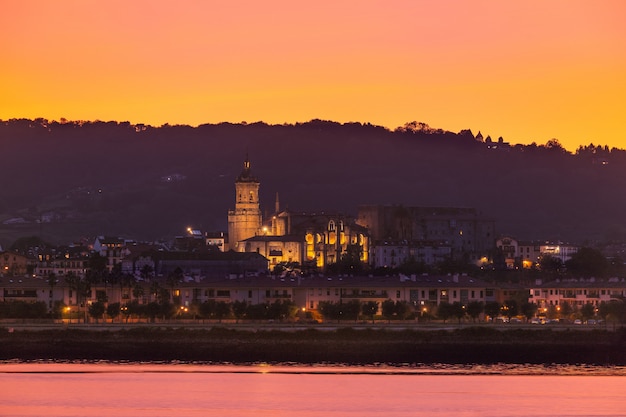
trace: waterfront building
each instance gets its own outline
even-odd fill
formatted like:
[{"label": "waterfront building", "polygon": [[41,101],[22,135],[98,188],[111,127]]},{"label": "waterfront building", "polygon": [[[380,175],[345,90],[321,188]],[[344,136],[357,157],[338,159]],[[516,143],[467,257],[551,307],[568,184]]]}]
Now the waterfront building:
[{"label": "waterfront building", "polygon": [[566,279],[544,282],[538,279],[530,289],[529,296],[529,300],[537,305],[541,309],[562,305],[567,302],[569,305],[579,307],[589,303],[596,306],[603,302],[612,302],[610,301],[622,302],[626,297],[626,281],[622,278],[612,278],[604,280],[591,278],[587,279]]},{"label": "waterfront building", "polygon": [[482,302],[489,301],[488,292],[489,285],[482,281],[465,275],[455,275],[437,276],[421,275],[386,277],[352,276],[293,276],[279,277],[261,274],[214,279],[185,280],[169,283],[157,278],[151,281],[140,281],[133,285],[143,288],[138,292],[132,291],[130,286],[108,286],[103,283],[94,283],[79,294],[75,286],[62,278],[52,282],[43,278],[21,277],[0,280],[0,301],[44,301],[51,311],[54,301],[64,305],[77,316],[84,317],[89,306],[105,294],[108,303],[120,303],[126,306],[131,300],[144,304],[158,300],[159,295],[154,291],[154,282],[171,291],[170,295],[183,307],[208,301],[227,302],[243,301],[249,304],[273,303],[278,300],[293,301],[299,310],[317,310],[322,302],[344,303],[356,300],[360,302],[375,301],[381,306],[383,301],[405,302],[420,314],[432,314],[442,302],[467,304],[474,301]]}]

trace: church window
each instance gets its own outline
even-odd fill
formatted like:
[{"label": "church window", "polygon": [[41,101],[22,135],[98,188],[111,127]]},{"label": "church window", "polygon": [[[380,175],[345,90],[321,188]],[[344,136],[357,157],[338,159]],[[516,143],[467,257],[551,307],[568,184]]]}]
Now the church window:
[{"label": "church window", "polygon": [[335,231],[336,226],[334,221],[332,220],[330,220],[328,226],[328,230],[331,231]]}]

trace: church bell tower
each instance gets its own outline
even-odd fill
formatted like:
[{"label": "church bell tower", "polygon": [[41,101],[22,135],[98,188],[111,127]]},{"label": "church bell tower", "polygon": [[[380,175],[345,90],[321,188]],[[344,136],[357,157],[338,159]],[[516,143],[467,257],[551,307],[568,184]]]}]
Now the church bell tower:
[{"label": "church bell tower", "polygon": [[257,178],[252,175],[248,157],[246,156],[243,170],[237,178],[235,182],[236,197],[235,202],[235,209],[228,212],[228,222],[229,248],[242,253],[245,249],[241,241],[257,235],[262,225],[262,216],[259,201],[259,191],[260,183]]}]

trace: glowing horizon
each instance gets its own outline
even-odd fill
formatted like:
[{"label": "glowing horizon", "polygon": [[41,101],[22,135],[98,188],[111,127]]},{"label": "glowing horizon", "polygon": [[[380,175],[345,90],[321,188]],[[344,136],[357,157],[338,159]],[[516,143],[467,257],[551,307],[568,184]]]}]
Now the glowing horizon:
[{"label": "glowing horizon", "polygon": [[626,30],[621,20],[626,14],[626,3],[619,1],[456,1],[434,2],[402,0],[388,2],[322,1],[310,6],[285,0],[220,2],[192,0],[179,3],[164,1],[67,1],[5,0],[0,26],[3,42],[3,64],[0,68],[0,119],[43,117],[50,120],[112,120],[151,125],[258,122],[273,124],[305,122],[314,119],[368,123],[393,129],[415,120],[449,131],[469,130],[513,143],[544,143],[555,137],[569,150],[591,143],[626,148],[626,104]]}]

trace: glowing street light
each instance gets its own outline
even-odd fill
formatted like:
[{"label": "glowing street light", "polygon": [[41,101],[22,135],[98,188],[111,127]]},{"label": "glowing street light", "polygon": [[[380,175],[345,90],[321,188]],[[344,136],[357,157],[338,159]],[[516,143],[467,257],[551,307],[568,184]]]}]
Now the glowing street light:
[{"label": "glowing street light", "polygon": [[65,311],[68,315],[68,324],[71,323],[71,308],[72,307],[69,306],[65,307]]}]

